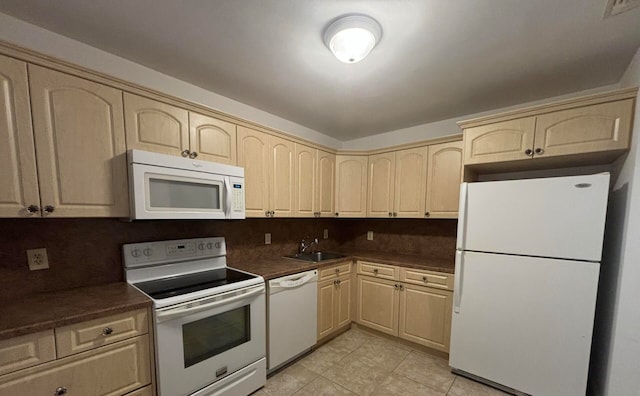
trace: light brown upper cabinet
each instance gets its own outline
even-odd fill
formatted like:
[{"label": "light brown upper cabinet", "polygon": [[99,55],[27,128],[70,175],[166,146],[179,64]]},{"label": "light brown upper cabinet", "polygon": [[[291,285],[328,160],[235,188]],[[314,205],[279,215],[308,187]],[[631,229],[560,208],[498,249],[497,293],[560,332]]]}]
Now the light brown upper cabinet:
[{"label": "light brown upper cabinet", "polygon": [[[521,160],[542,159],[535,162],[537,168],[548,166],[571,166],[606,163],[611,161],[629,148],[636,90],[619,91],[577,99],[459,123],[464,129],[464,165],[472,165],[506,163],[516,164]],[[510,170],[504,167],[493,166],[493,170]],[[528,165],[521,164],[516,169],[527,169]],[[542,158],[554,158],[544,162]]]},{"label": "light brown upper cabinet", "polygon": [[393,202],[394,194],[395,166],[395,152],[390,152],[368,156],[368,180],[367,203],[367,217],[392,217],[394,208]]},{"label": "light brown upper cabinet", "polygon": [[231,123],[147,98],[124,92],[124,98],[127,144],[127,148],[161,153],[235,165],[236,161],[236,125]]},{"label": "light brown upper cabinet", "polygon": [[336,196],[335,203],[336,216],[343,217],[366,217],[367,213],[367,172],[368,160],[367,156],[349,155],[336,155],[336,185],[335,192]]},{"label": "light brown upper cabinet", "polygon": [[334,217],[335,160],[335,155],[327,152],[296,143],[295,162],[295,216],[300,217]]},{"label": "light brown upper cabinet", "polygon": [[436,218],[458,218],[458,213],[460,186],[462,179],[462,141],[444,143],[429,146],[429,161],[427,171],[427,179],[425,217]]},{"label": "light brown upper cabinet", "polygon": [[238,127],[237,135],[238,165],[245,168],[245,205],[247,217],[293,217],[294,211],[294,170],[295,144],[290,141],[244,127]]},{"label": "light brown upper cabinet", "polygon": [[29,74],[34,134],[37,151],[38,177],[43,215],[49,217],[127,217],[129,213],[125,136],[123,112],[122,92],[116,89],[31,64],[27,67]]},{"label": "light brown upper cabinet", "polygon": [[40,216],[40,199],[36,169],[35,152],[28,91],[27,64],[7,57],[0,56],[0,133],[3,144],[0,144],[0,200],[0,217],[17,217]]}]

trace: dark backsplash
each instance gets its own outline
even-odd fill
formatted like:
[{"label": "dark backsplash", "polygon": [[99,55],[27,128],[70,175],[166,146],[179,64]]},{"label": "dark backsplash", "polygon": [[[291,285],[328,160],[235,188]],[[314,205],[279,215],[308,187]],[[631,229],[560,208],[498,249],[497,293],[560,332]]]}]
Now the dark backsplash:
[{"label": "dark backsplash", "polygon": [[[125,222],[114,219],[0,219],[0,301],[39,292],[121,281],[123,277],[121,252],[122,244],[149,241],[215,236],[222,236],[226,238],[229,259],[234,261],[277,257],[295,252],[301,237],[320,237],[319,249],[329,251],[340,247],[350,249],[383,251],[431,256],[453,260],[455,250],[456,220],[387,219],[277,219],[250,219],[239,221],[174,220]],[[50,265],[48,270],[28,271],[26,249],[46,248]],[[272,234],[272,245],[264,245],[264,235],[267,231]],[[374,241],[366,241],[366,231],[374,231]],[[329,239],[321,240],[324,228],[329,230]]]}]

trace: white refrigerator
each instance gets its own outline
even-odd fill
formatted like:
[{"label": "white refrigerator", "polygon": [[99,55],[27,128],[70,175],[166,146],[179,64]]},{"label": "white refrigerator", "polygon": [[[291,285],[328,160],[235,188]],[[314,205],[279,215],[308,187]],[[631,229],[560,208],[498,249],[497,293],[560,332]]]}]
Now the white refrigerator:
[{"label": "white refrigerator", "polygon": [[585,395],[609,186],[609,173],[593,175],[507,181],[468,183],[462,184],[458,228],[450,357],[450,365],[454,372],[497,385],[513,392],[535,395],[566,396]]}]

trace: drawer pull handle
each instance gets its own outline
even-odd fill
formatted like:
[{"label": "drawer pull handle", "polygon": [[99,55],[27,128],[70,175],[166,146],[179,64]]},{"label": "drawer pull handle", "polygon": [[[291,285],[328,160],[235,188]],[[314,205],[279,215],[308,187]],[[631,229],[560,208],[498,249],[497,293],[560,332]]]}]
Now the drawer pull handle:
[{"label": "drawer pull handle", "polygon": [[422,278],[423,282],[427,283],[428,281],[428,280],[427,276],[423,276]]},{"label": "drawer pull handle", "polygon": [[105,327],[102,331],[102,335],[104,336],[108,336],[112,334],[113,333],[113,329],[110,327]]},{"label": "drawer pull handle", "polygon": [[376,276],[377,275],[379,271],[376,267],[374,270],[373,268],[373,272]]},{"label": "drawer pull handle", "polygon": [[61,396],[66,394],[68,390],[67,389],[66,387],[58,387],[55,391],[54,395],[57,396]]},{"label": "drawer pull handle", "polygon": [[339,268],[336,268],[335,270],[336,274],[339,274],[339,270],[340,272]]}]

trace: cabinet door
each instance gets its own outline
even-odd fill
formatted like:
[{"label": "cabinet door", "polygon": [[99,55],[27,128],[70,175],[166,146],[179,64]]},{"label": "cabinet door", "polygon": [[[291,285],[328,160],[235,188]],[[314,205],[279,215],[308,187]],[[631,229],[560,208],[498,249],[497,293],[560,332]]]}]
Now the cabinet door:
[{"label": "cabinet door", "polygon": [[55,211],[47,215],[51,217],[128,217],[129,211],[125,138],[122,99],[122,91],[34,65],[29,65],[30,85],[32,98],[34,131],[38,168],[38,175],[42,205],[55,207]]},{"label": "cabinet door", "polygon": [[336,291],[335,323],[336,330],[351,323],[351,306],[352,302],[351,298],[352,290],[352,282],[350,275],[338,277],[339,282]]},{"label": "cabinet door", "polygon": [[535,125],[536,120],[534,116],[513,120],[470,128],[464,130],[464,164],[476,164],[506,161],[524,160],[531,159],[531,156],[526,154],[525,151],[533,149]]},{"label": "cabinet door", "polygon": [[538,116],[536,123],[534,158],[615,150],[623,150],[629,147],[631,124],[634,106],[634,99],[625,100],[595,105],[545,114]]},{"label": "cabinet door", "polygon": [[316,209],[321,217],[335,217],[335,177],[336,155],[319,150],[317,150],[317,188]]},{"label": "cabinet door", "polygon": [[367,213],[366,206],[367,198],[367,168],[368,160],[366,156],[337,155],[336,158],[336,215],[343,217],[366,217]]},{"label": "cabinet door", "polygon": [[460,186],[462,181],[462,141],[429,146],[429,159],[426,194],[426,207],[425,216],[433,218],[458,218],[458,213]]},{"label": "cabinet door", "polygon": [[197,159],[228,164],[233,165],[237,165],[236,154],[236,125],[234,124],[197,113],[189,112],[190,150],[197,153]]},{"label": "cabinet door", "polygon": [[245,168],[245,205],[247,217],[265,217],[265,212],[268,211],[269,191],[269,165],[269,154],[268,135],[264,133],[239,126],[237,133],[238,165]]},{"label": "cabinet door", "polygon": [[173,155],[181,155],[184,150],[189,150],[188,111],[180,108],[125,92],[124,97],[124,107],[126,126],[127,149],[136,149]]},{"label": "cabinet door", "polygon": [[395,168],[395,152],[368,156],[368,172],[367,217],[393,217],[394,204],[393,206],[394,192]]},{"label": "cabinet door", "polygon": [[13,217],[40,216],[40,211],[31,214],[26,208],[32,205],[40,207],[40,200],[37,177],[34,143],[28,92],[27,68],[26,63],[18,61],[8,57],[0,56],[0,138],[4,144],[0,144],[0,186],[0,217]]},{"label": "cabinet door", "polygon": [[151,383],[151,374],[148,336],[144,335],[62,359],[40,365],[3,376],[0,380],[0,396],[33,395],[54,395],[58,387],[66,387],[69,395],[122,395]]},{"label": "cabinet door", "polygon": [[403,289],[400,293],[400,310],[399,337],[420,344],[448,353],[449,347],[451,324],[452,292],[429,288],[404,284]]},{"label": "cabinet door", "polygon": [[294,213],[294,179],[295,175],[294,168],[294,164],[295,144],[290,141],[272,136],[270,136],[270,147],[269,170],[270,183],[269,187],[270,193],[270,208],[276,217],[293,217]]},{"label": "cabinet door", "polygon": [[318,303],[317,340],[321,339],[330,334],[336,329],[335,313],[336,301],[336,296],[337,298],[335,279],[329,279],[318,283]]},{"label": "cabinet door", "polygon": [[394,211],[394,217],[417,218],[423,218],[425,210],[425,199],[427,172],[428,152],[428,146],[411,149],[402,150],[396,152],[395,186]]},{"label": "cabinet door", "polygon": [[357,276],[357,322],[364,326],[370,327],[379,331],[396,336],[398,335],[398,310],[399,292],[397,288],[397,282],[393,281],[379,279],[362,276]]},{"label": "cabinet door", "polygon": [[300,144],[295,144],[295,163],[294,167],[295,171],[295,215],[298,217],[314,217],[317,205],[316,202],[317,195],[316,191],[317,183],[316,179],[317,175],[317,150]]}]

